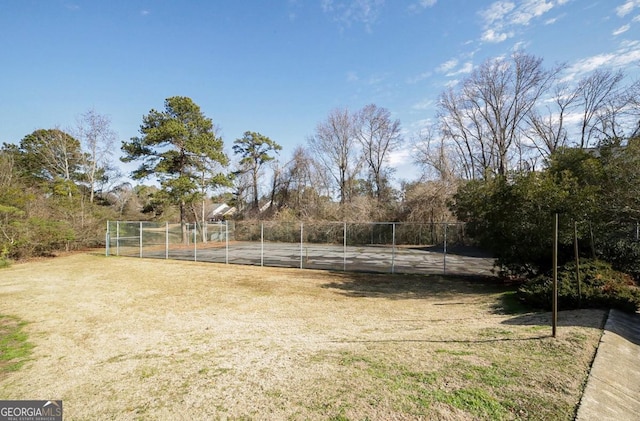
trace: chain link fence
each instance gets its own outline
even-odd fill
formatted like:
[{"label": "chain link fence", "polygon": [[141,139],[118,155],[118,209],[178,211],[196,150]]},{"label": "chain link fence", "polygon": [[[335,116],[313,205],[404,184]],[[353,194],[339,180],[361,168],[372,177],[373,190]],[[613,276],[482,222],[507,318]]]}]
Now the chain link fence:
[{"label": "chain link fence", "polygon": [[183,231],[180,224],[147,222],[111,221],[107,223],[106,242],[106,255],[186,260],[221,263],[347,271],[358,271],[388,273],[431,273],[490,274],[493,262],[491,258],[469,247],[464,225],[459,223],[416,224],[412,223],[363,223],[319,222],[315,223],[234,221],[204,224],[186,224]]}]

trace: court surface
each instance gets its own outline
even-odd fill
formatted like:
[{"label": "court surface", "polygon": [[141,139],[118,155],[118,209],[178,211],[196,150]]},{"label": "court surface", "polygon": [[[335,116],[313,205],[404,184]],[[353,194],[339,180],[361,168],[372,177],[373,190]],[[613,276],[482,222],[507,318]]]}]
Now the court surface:
[{"label": "court surface", "polygon": [[442,247],[408,246],[395,247],[389,246],[350,246],[323,244],[307,244],[272,242],[231,242],[228,247],[223,243],[210,243],[187,246],[171,247],[167,251],[162,247],[144,247],[141,254],[139,250],[111,250],[112,254],[151,258],[165,258],[181,260],[248,265],[313,269],[356,271],[384,273],[412,273],[478,275],[492,275],[493,259],[471,248],[457,247],[449,249],[444,254]]}]

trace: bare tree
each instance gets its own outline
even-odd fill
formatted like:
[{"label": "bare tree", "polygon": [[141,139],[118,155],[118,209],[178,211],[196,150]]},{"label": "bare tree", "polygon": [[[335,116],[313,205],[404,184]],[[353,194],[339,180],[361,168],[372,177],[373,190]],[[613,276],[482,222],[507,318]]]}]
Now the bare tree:
[{"label": "bare tree", "polygon": [[631,121],[631,132],[630,137],[635,138],[640,137],[640,79],[634,82],[626,91],[627,113]]},{"label": "bare tree", "polygon": [[337,109],[332,111],[324,122],[318,124],[315,135],[308,139],[308,143],[316,161],[320,163],[337,188],[341,204],[347,203],[351,198],[353,184],[362,166],[362,155],[355,136],[353,118],[352,114],[346,109]]},{"label": "bare tree", "polygon": [[607,98],[598,113],[595,128],[598,138],[621,139],[626,137],[633,138],[638,137],[640,125],[640,80],[637,80],[628,85],[617,87]]},{"label": "bare tree", "polygon": [[14,154],[8,150],[0,149],[0,190],[5,191],[13,184],[16,167],[15,164]]},{"label": "bare tree", "polygon": [[481,124],[474,109],[465,105],[463,97],[458,95],[452,88],[440,95],[438,116],[441,125],[440,129],[446,139],[450,139],[456,151],[463,170],[464,178],[473,179],[481,176],[485,168],[489,168],[490,164],[484,146],[486,142],[484,132],[480,130]]},{"label": "bare tree", "polygon": [[319,176],[317,169],[317,164],[310,155],[310,151],[300,146],[294,150],[292,159],[280,168],[278,172],[279,178],[274,196],[274,200],[277,204],[278,210],[286,208],[295,214],[296,217],[304,220],[313,219],[321,214],[321,205],[319,202],[321,197],[328,197],[329,191],[326,180]]},{"label": "bare tree", "polygon": [[617,92],[624,77],[624,73],[620,71],[615,72],[609,69],[597,69],[580,81],[577,88],[578,99],[578,103],[581,110],[580,135],[580,147],[585,148],[589,147],[598,131],[597,123],[599,122],[598,116],[607,112],[607,106],[612,104],[619,92]]},{"label": "bare tree", "polygon": [[540,111],[539,107],[532,108],[527,117],[527,122],[530,130],[524,130],[524,135],[529,139],[540,154],[544,157],[550,156],[558,147],[565,146],[568,140],[568,135],[565,121],[568,114],[575,105],[578,97],[578,91],[569,87],[565,82],[554,86],[553,95],[545,101],[544,113]]},{"label": "bare tree", "polygon": [[443,134],[454,142],[463,160],[466,176],[472,178],[484,177],[487,170],[501,176],[507,173],[514,146],[520,140],[524,120],[539,99],[548,89],[557,70],[547,71],[542,67],[542,59],[516,51],[509,59],[494,59],[486,61],[467,78],[458,92],[451,89],[440,96],[439,104],[439,117]]},{"label": "bare tree", "polygon": [[85,150],[84,161],[84,165],[85,169],[84,174],[89,185],[90,198],[90,202],[93,203],[99,171],[100,172],[108,166],[108,159],[110,155],[117,137],[116,133],[111,128],[111,121],[109,117],[98,113],[93,109],[91,109],[81,115],[77,120],[77,127],[75,131],[75,135],[82,144]]},{"label": "bare tree", "polygon": [[460,164],[457,160],[454,148],[441,133],[438,132],[436,126],[429,126],[423,132],[418,140],[414,142],[414,147],[413,162],[422,169],[422,173],[421,177],[422,181],[433,180],[439,180],[447,182],[464,176],[463,171]]},{"label": "bare tree", "polygon": [[134,199],[135,201],[136,195],[133,187],[130,182],[125,182],[111,189],[109,195],[113,206],[116,210],[120,218],[122,218],[127,207]]},{"label": "bare tree", "polygon": [[374,103],[366,106],[357,113],[355,117],[355,135],[362,146],[364,159],[367,164],[373,183],[374,195],[378,201],[382,200],[385,183],[392,169],[384,166],[388,163],[389,154],[401,146],[402,140],[400,126],[400,121],[391,119],[391,114],[387,109],[378,107]]}]

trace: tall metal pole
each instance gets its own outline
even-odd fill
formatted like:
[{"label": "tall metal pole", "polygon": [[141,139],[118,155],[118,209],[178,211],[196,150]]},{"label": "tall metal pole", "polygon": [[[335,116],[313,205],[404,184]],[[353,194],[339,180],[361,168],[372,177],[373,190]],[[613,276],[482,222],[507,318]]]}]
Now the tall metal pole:
[{"label": "tall metal pole", "polygon": [[195,221],[194,224],[193,236],[194,246],[194,261],[197,261],[197,224]]},{"label": "tall metal pole", "polygon": [[226,219],[225,224],[226,229],[225,236],[226,241],[225,239],[226,244],[225,249],[225,263],[228,264],[229,262],[229,221],[227,220]]},{"label": "tall metal pole", "polygon": [[555,339],[557,333],[558,291],[558,275],[557,271],[558,257],[558,213],[556,213],[554,220],[554,232],[553,255],[553,281],[552,304],[552,335]]},{"label": "tall metal pole", "polygon": [[343,271],[346,271],[346,263],[347,243],[347,226],[346,222],[343,222]]},{"label": "tall metal pole", "polygon": [[110,240],[109,235],[109,221],[107,221],[106,225],[105,244],[105,256],[109,256],[109,244]]},{"label": "tall metal pole", "polygon": [[143,225],[142,220],[139,224],[139,249],[140,247],[139,253],[139,257],[142,258],[143,256]]},{"label": "tall metal pole", "polygon": [[261,267],[264,266],[264,224],[262,221],[261,226]]},{"label": "tall metal pole", "polygon": [[446,274],[446,264],[447,244],[447,223],[444,223],[444,237],[443,256],[443,274],[447,275]]},{"label": "tall metal pole", "polygon": [[392,225],[392,254],[391,273],[394,274],[395,270],[395,248],[396,244],[395,239],[395,230],[396,226],[394,222]]},{"label": "tall metal pole", "polygon": [[165,259],[168,259],[169,257],[169,225],[168,221],[166,222],[165,223]]},{"label": "tall metal pole", "polygon": [[579,255],[579,251],[577,231],[577,221],[574,221],[574,253],[576,268],[576,279],[578,291],[578,302],[580,308],[581,306],[581,285],[580,274]]},{"label": "tall metal pole", "polygon": [[304,225],[302,221],[300,224],[300,269],[303,269],[303,232],[304,230],[303,225]]}]

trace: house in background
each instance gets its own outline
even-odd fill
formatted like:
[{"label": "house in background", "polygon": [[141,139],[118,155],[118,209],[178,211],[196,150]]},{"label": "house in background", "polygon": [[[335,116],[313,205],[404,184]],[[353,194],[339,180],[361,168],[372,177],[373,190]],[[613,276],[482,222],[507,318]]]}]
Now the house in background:
[{"label": "house in background", "polygon": [[230,206],[224,203],[212,204],[212,210],[208,213],[207,217],[207,221],[211,222],[215,222],[222,221],[228,219],[234,215],[237,211],[236,207]]}]

